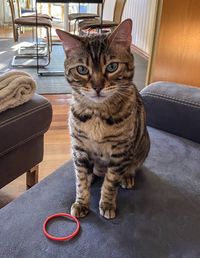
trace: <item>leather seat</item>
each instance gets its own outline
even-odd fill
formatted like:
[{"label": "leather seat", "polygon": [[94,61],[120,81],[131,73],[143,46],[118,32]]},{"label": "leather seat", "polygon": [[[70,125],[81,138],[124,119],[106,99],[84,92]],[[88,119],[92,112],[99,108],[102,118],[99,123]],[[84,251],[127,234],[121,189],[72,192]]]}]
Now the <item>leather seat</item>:
[{"label": "leather seat", "polygon": [[[37,17],[42,18],[48,19],[52,21],[54,19],[52,17],[46,14],[42,14],[41,13],[37,14]],[[20,17],[36,17],[36,14],[37,13],[31,12],[33,13],[25,13]]]},{"label": "leather seat", "polygon": [[69,20],[84,19],[95,18],[100,16],[98,14],[90,13],[71,13],[73,14],[69,14],[68,17]]},{"label": "leather seat", "polygon": [[[15,24],[25,26],[36,26],[36,17],[32,17],[28,16],[29,17],[22,17],[15,19]],[[45,26],[52,27],[51,22],[47,19],[38,17],[37,22],[37,26]]]},{"label": "leather seat", "polygon": [[42,161],[43,157],[43,138],[44,134],[48,129],[50,125],[52,117],[52,110],[51,105],[48,100],[41,96],[35,94],[28,102],[22,105],[15,108],[9,109],[1,113],[0,114],[0,184],[0,188],[4,186],[22,174],[29,171],[32,168],[37,165]]},{"label": "leather seat", "polygon": [[94,20],[91,20],[83,21],[79,23],[79,28],[82,30],[87,29],[91,29],[102,28],[100,27],[104,28],[107,28],[114,27],[118,25],[119,24],[113,21],[105,20],[102,21],[102,22],[98,19]]}]

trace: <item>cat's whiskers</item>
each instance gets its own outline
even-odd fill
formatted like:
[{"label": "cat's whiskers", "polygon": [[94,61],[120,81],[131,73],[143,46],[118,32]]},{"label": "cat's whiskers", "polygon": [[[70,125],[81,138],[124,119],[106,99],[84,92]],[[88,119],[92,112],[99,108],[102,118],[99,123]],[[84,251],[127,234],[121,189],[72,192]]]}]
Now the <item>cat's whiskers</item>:
[{"label": "cat's whiskers", "polygon": [[87,88],[82,88],[82,91],[89,92],[92,90]]},{"label": "cat's whiskers", "polygon": [[128,97],[129,98],[131,94],[129,93],[131,92],[125,92],[117,91],[117,94],[121,95],[123,97]]},{"label": "cat's whiskers", "polygon": [[115,85],[111,86],[110,86],[103,88],[108,91],[116,90],[117,88],[117,86]]}]

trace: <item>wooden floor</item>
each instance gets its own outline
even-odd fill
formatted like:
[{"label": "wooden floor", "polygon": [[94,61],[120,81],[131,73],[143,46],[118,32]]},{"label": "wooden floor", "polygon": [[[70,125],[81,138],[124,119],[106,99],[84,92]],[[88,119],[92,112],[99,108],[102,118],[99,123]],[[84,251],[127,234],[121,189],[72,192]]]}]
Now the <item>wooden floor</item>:
[{"label": "wooden floor", "polygon": [[45,153],[43,162],[40,165],[40,172],[39,179],[42,179],[51,173],[57,168],[61,166],[64,163],[71,158],[70,137],[69,138],[68,124],[69,102],[72,96],[65,94],[67,95],[43,95],[51,102],[53,109],[53,117],[51,125],[49,131],[45,135],[44,144],[45,142],[44,149],[44,153]]},{"label": "wooden floor", "polygon": [[12,38],[13,36],[12,27],[7,25],[1,27],[0,25],[0,38]]}]

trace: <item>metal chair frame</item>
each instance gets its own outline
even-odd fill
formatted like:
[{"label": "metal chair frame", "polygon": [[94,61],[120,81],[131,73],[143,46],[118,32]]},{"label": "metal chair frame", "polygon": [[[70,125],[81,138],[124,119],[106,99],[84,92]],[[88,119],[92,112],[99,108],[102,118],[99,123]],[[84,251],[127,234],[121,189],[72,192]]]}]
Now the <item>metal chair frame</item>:
[{"label": "metal chair frame", "polygon": [[[21,59],[30,58],[34,59],[39,58],[47,58],[47,60],[45,64],[40,65],[41,68],[48,66],[51,60],[52,45],[51,36],[51,27],[37,24],[37,16],[36,19],[36,24],[32,25],[28,24],[22,24],[24,25],[16,24],[15,21],[16,17],[15,16],[15,9],[13,0],[8,0],[10,8],[12,21],[13,30],[13,34],[14,40],[15,42],[19,41],[19,37],[20,33],[22,27],[29,27],[36,28],[41,27],[45,28],[46,32],[47,43],[45,44],[38,44],[33,42],[33,46],[28,48],[30,50],[31,48],[34,52],[35,53],[23,54],[19,54],[14,56],[11,63],[12,67],[31,68],[37,67],[39,65],[37,64],[16,64],[16,59]],[[20,8],[19,0],[17,0],[17,9],[18,7],[17,13],[20,19],[20,12],[19,8]],[[30,17],[30,19],[32,18],[34,17]],[[23,48],[26,49],[26,47]],[[24,17],[27,18],[29,17]]]},{"label": "metal chair frame", "polygon": [[[78,24],[78,28],[79,26],[80,19],[81,20],[87,20],[96,19],[102,17],[102,16],[104,5],[105,0],[103,0],[103,3],[102,4],[98,4],[97,8],[97,12],[96,16],[94,13],[93,17],[86,17],[88,18],[84,17],[85,18],[80,17],[76,19],[75,18],[74,27],[74,34],[75,34],[77,26],[77,22]],[[70,20],[69,23],[69,27],[70,29],[71,22]],[[80,11],[80,2],[79,4],[79,13]],[[86,14],[87,16],[87,13]]]},{"label": "metal chair frame", "polygon": [[[89,26],[92,25],[92,19],[89,25],[89,23],[88,23],[87,34],[89,34],[92,30],[96,29],[98,32],[100,28],[102,32],[103,29],[108,29],[113,30],[116,26],[121,22],[124,9],[125,5],[127,0],[116,0],[114,8],[113,17],[113,22],[117,24],[117,25],[108,25],[107,27],[103,25],[104,20],[101,19],[99,22],[100,23],[96,25],[96,28],[93,27],[95,27],[95,23],[94,26],[90,28]],[[83,34],[83,32],[80,27],[79,30],[79,34]],[[93,21],[96,21],[96,19],[93,19]],[[84,27],[83,30],[85,29]],[[86,26],[87,28],[87,25]]]}]

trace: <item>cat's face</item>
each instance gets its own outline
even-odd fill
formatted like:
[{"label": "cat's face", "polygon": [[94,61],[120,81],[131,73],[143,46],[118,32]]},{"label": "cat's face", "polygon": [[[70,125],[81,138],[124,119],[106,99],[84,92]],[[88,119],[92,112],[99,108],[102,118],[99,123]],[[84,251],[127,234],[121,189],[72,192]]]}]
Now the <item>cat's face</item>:
[{"label": "cat's face", "polygon": [[125,86],[129,84],[132,79],[134,70],[133,57],[130,51],[131,33],[132,24],[130,20],[125,20],[111,35],[100,34],[82,38],[57,30],[57,32],[63,43],[67,57],[65,63],[65,74],[67,79],[71,85],[73,90],[74,91],[84,97],[86,101],[91,101],[97,103],[101,103],[108,99],[115,97],[118,94],[123,94]]}]

